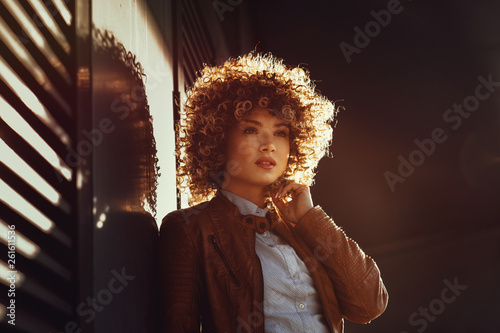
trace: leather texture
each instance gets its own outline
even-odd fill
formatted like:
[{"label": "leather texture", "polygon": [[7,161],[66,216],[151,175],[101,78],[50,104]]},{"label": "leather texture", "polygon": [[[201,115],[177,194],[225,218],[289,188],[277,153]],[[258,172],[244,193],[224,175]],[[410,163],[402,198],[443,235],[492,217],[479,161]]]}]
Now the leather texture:
[{"label": "leather texture", "polygon": [[[242,216],[235,205],[220,194],[210,201],[190,208],[172,212],[164,218],[160,231],[160,264],[161,306],[160,315],[163,325],[163,332],[216,332],[220,333],[239,332],[264,333],[263,296],[263,280],[260,261],[255,251],[255,235],[257,223],[247,223],[246,216]],[[343,332],[343,318],[358,323],[367,323],[379,316],[387,307],[388,295],[375,262],[361,250],[357,244],[344,233],[320,207],[316,206],[295,225],[287,221],[277,212],[268,212],[271,228],[288,242],[308,267],[320,297],[324,312],[331,331],[337,333]]]}]

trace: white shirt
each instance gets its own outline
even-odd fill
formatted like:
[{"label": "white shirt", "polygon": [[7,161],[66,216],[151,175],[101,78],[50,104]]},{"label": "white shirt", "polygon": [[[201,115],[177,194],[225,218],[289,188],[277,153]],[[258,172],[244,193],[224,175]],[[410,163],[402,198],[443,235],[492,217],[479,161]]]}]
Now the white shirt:
[{"label": "white shirt", "polygon": [[[275,333],[306,332],[314,333],[329,332],[328,326],[322,310],[322,305],[309,272],[303,261],[299,258],[294,249],[290,246],[278,235],[271,230],[256,235],[255,249],[261,263],[264,283],[264,305],[265,331]],[[253,203],[228,191],[222,190],[223,194],[237,207],[242,215],[254,215],[264,217],[268,211],[267,207],[262,209]]]}]

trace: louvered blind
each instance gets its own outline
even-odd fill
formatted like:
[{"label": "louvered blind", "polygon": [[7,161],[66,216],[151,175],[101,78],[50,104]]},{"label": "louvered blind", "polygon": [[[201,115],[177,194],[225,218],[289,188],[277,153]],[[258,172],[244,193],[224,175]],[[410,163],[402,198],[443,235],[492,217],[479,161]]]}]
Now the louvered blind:
[{"label": "louvered blind", "polygon": [[[204,64],[215,65],[215,58],[214,45],[208,33],[208,26],[203,12],[200,7],[198,0],[179,0],[173,2],[173,12],[177,14],[173,19],[174,43],[174,114],[174,121],[177,122],[182,118],[182,110],[181,106],[185,98],[185,94],[196,78],[197,72],[202,69]],[[187,198],[178,191],[178,208],[187,207]],[[178,166],[180,161],[176,161]]]},{"label": "louvered blind", "polygon": [[76,296],[76,225],[75,211],[76,193],[74,165],[68,162],[67,156],[75,140],[76,119],[74,109],[75,91],[73,3],[67,0],[0,0],[0,332],[63,332],[66,323],[72,321]]},{"label": "louvered blind", "polygon": [[214,53],[213,44],[208,33],[208,28],[201,10],[197,1],[191,0],[181,0],[180,12],[181,20],[181,59],[182,74],[184,75],[184,88],[190,86],[195,80],[197,71],[202,69],[205,62],[214,66]]}]

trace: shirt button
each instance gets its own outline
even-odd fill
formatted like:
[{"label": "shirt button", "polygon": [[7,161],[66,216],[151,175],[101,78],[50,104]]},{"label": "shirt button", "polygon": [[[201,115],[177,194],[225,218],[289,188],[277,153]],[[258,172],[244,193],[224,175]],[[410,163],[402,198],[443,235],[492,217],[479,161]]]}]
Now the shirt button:
[{"label": "shirt button", "polygon": [[304,309],[305,307],[306,306],[302,303],[300,303],[299,306],[300,309]]},{"label": "shirt button", "polygon": [[284,249],[284,245],[280,245],[278,246],[280,250],[283,250]]},{"label": "shirt button", "polygon": [[293,273],[293,278],[296,279],[297,279],[299,275],[296,273],[294,275]]}]

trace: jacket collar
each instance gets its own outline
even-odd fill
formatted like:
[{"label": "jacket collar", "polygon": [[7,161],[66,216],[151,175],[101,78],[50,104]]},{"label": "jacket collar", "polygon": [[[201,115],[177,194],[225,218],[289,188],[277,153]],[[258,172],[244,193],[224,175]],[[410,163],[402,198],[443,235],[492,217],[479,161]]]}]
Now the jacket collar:
[{"label": "jacket collar", "polygon": [[217,192],[216,196],[211,201],[211,208],[209,212],[213,222],[221,220],[221,217],[225,217],[222,222],[223,224],[232,223],[237,223],[245,228],[247,228],[261,234],[268,230],[273,229],[278,220],[270,210],[265,217],[261,217],[254,215],[242,215],[239,211],[238,207],[231,202],[221,193]]}]

